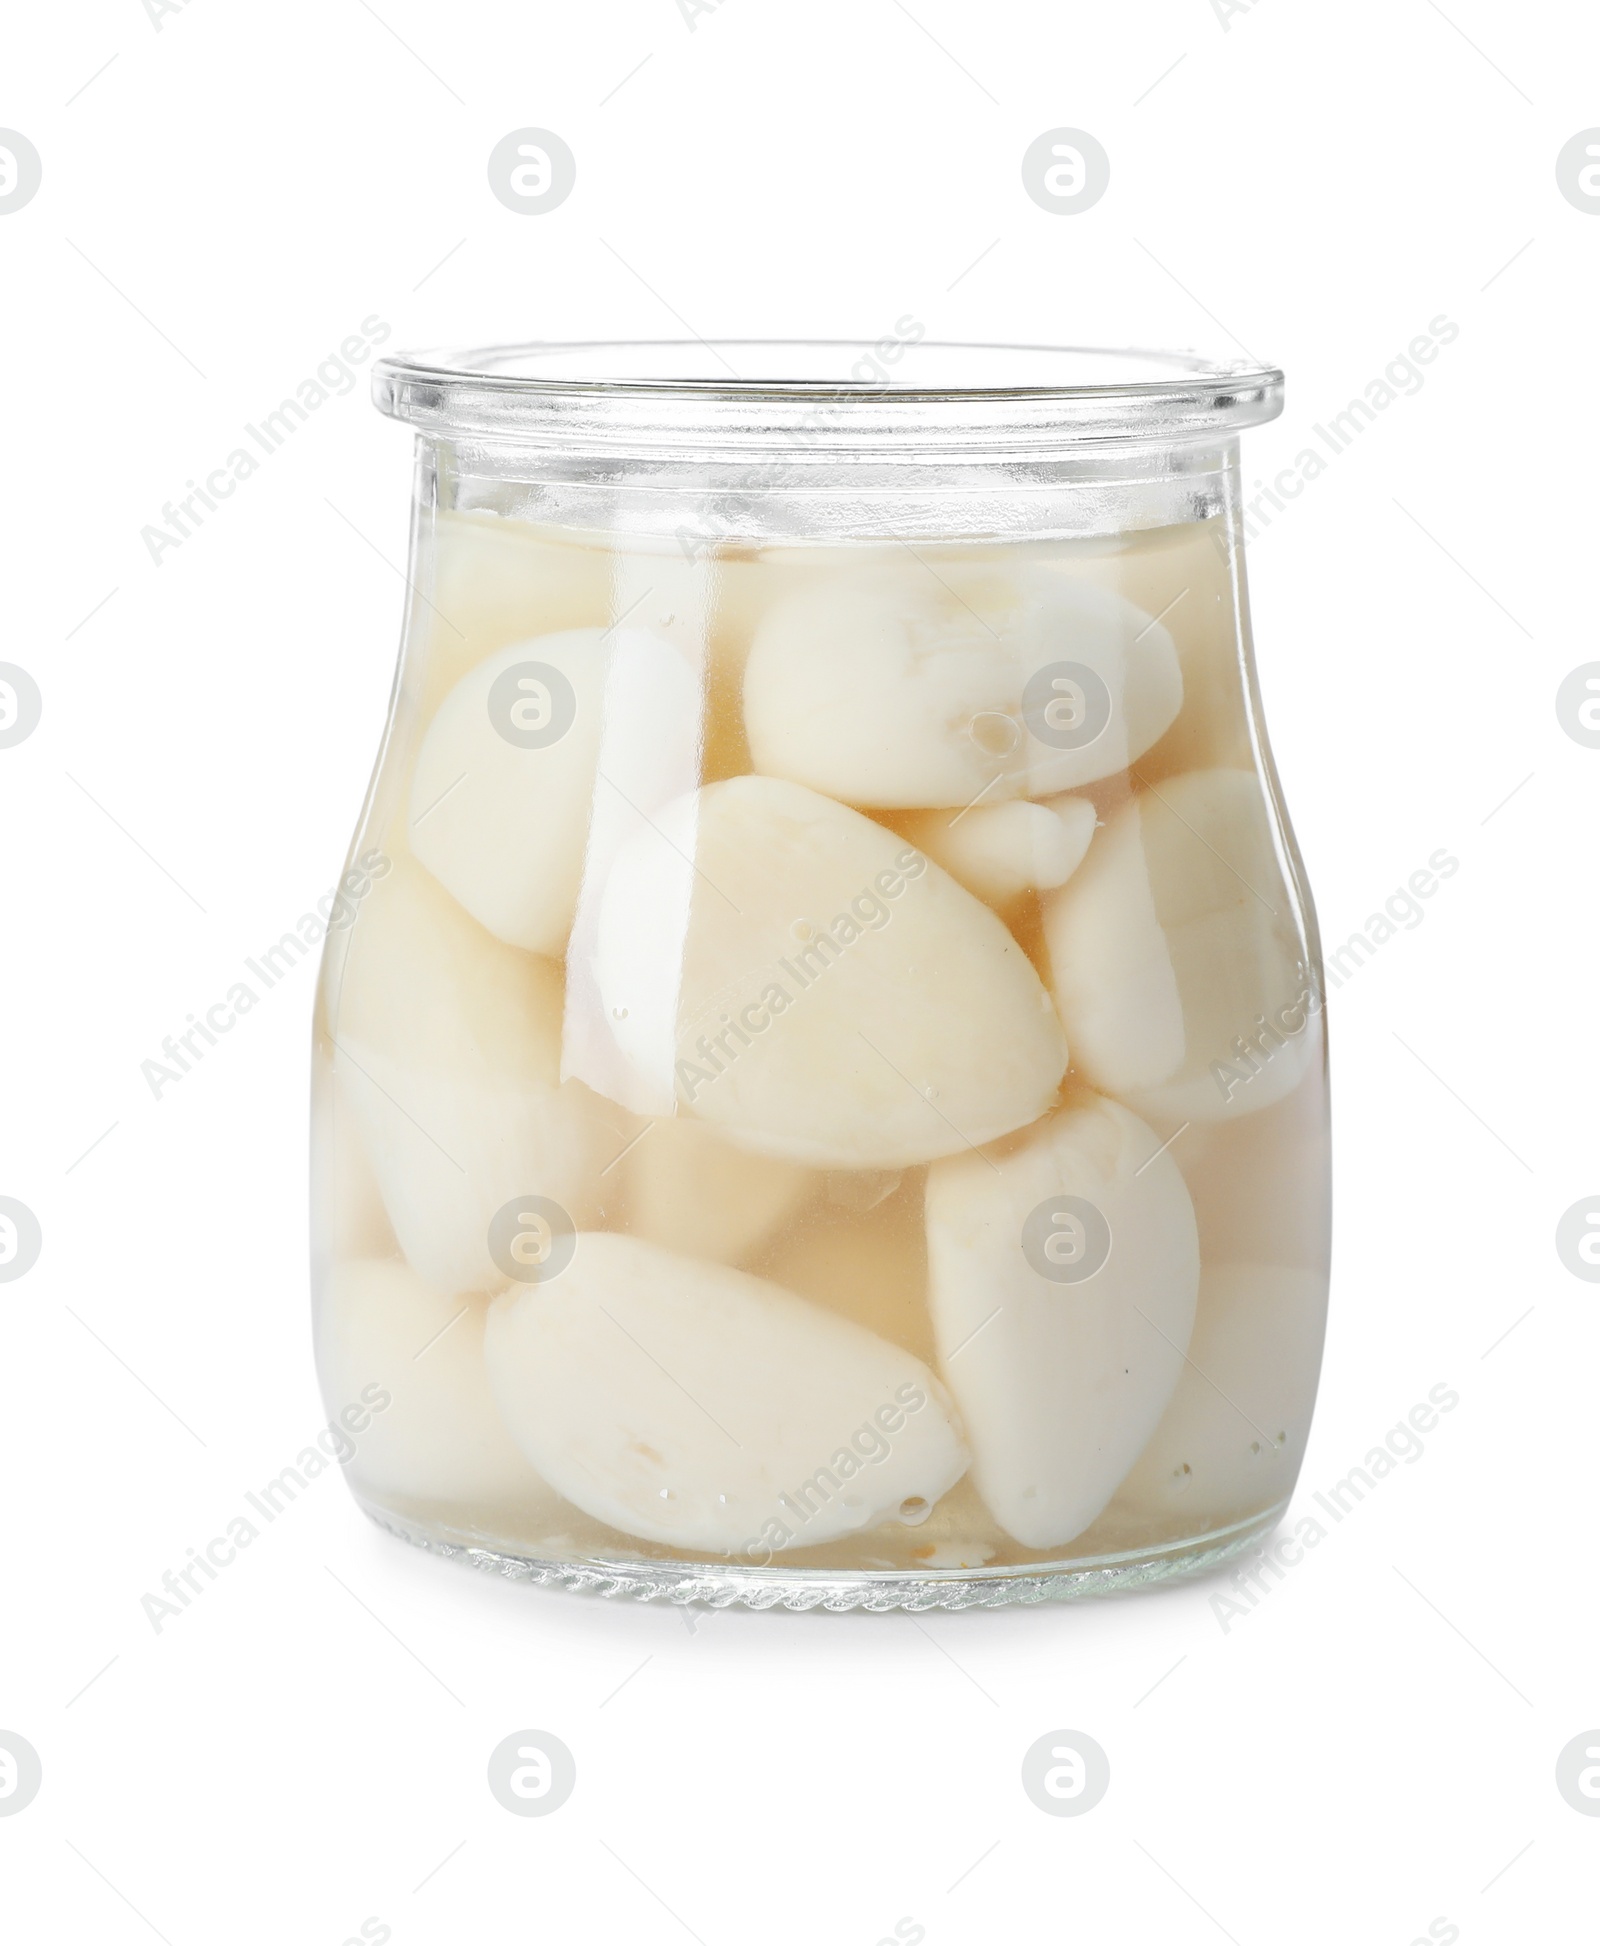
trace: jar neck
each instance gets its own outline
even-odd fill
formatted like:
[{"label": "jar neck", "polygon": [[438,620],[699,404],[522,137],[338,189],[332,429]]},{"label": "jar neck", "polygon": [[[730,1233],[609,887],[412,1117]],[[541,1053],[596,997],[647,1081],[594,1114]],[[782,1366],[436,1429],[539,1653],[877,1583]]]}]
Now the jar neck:
[{"label": "jar neck", "polygon": [[1076,444],[1050,451],[982,450],[893,458],[845,449],[823,429],[760,454],[728,458],[535,445],[501,439],[418,437],[419,498],[442,511],[483,511],[570,531],[665,545],[738,547],[813,543],[861,545],[898,540],[950,543],[1043,540],[1089,540],[1207,520],[1239,508],[1238,441]]}]

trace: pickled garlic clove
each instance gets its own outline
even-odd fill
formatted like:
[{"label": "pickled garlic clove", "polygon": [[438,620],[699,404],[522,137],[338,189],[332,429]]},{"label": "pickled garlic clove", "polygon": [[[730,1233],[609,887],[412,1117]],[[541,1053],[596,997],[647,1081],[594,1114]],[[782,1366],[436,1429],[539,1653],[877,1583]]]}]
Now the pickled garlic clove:
[{"label": "pickled garlic clove", "polygon": [[893,828],[975,895],[991,905],[1006,906],[1027,890],[1051,891],[1067,881],[1085,857],[1096,826],[1096,806],[1087,798],[1065,796],[1045,802],[1016,801],[954,813],[944,810],[903,814],[891,820]]},{"label": "pickled garlic clove", "polygon": [[972,1480],[996,1521],[1030,1548],[1052,1548],[1074,1539],[1103,1511],[1162,1416],[1177,1383],[1194,1318],[1199,1265],[1195,1217],[1181,1174],[1150,1129],[1117,1102],[1090,1098],[1063,1111],[996,1163],[978,1155],[955,1156],[930,1168],[927,1191],[929,1297],[942,1374],[961,1412],[973,1451]]},{"label": "pickled garlic clove", "polygon": [[530,1463],[577,1507],[620,1531],[649,1541],[713,1551],[752,1565],[876,1525],[909,1501],[935,1502],[965,1471],[969,1457],[949,1399],[933,1373],[908,1353],[764,1280],[612,1233],[579,1233],[570,1263],[548,1281],[507,1290],[491,1305],[484,1343],[490,1382],[502,1418]]},{"label": "pickled garlic clove", "polygon": [[531,951],[560,956],[571,928],[581,879],[601,730],[601,697],[609,654],[604,632],[595,628],[513,642],[465,675],[446,696],[420,742],[409,799],[409,844],[418,859],[475,919],[498,938]]},{"label": "pickled garlic clove", "polygon": [[605,1019],[642,1083],[668,1113],[673,1099],[744,1147],[822,1168],[895,1169],[989,1140],[1034,1120],[1050,1106],[1066,1062],[1065,1044],[1047,994],[1017,943],[992,912],[890,831],[829,799],[781,779],[747,776],[712,785],[665,808],[621,848],[606,887],[595,962]]},{"label": "pickled garlic clove", "polygon": [[1206,1524],[1258,1512],[1291,1490],[1307,1439],[1320,1365],[1327,1286],[1325,1273],[1256,1264],[1222,1264],[1203,1271],[1188,1364],[1150,1442],[1117,1492],[1118,1507]]},{"label": "pickled garlic clove", "polygon": [[496,1289],[507,1280],[489,1250],[489,1225],[508,1200],[533,1193],[550,1198],[582,1222],[596,1201],[599,1170],[621,1146],[613,1112],[581,1085],[558,1080],[563,981],[559,965],[496,942],[420,869],[400,859],[365,899],[329,1002],[335,1073],[363,1131],[366,1150],[399,1244],[416,1271],[441,1293]]},{"label": "pickled garlic clove", "polygon": [[514,1444],[495,1411],[482,1354],[487,1300],[480,1297],[442,1297],[399,1261],[352,1260],[333,1267],[319,1291],[316,1336],[324,1401],[335,1425],[347,1407],[361,1408],[371,1419],[359,1432],[346,1422],[355,1450],[349,1464],[356,1480],[374,1492],[427,1502],[466,1502],[478,1507],[516,1503],[520,1511],[557,1500]]},{"label": "pickled garlic clove", "polygon": [[1221,769],[1186,773],[1136,795],[1101,831],[1078,873],[1045,901],[1044,920],[1055,998],[1071,1040],[1075,1066],[1091,1084],[1171,1123],[1218,1120],[1263,1109],[1287,1095],[1303,1078],[1320,1044],[1296,917],[1296,902],[1284,880],[1260,783],[1253,772]]},{"label": "pickled garlic clove", "polygon": [[1163,733],[1178,714],[1184,692],[1176,652],[1166,628],[1121,596],[1085,581],[1027,571],[985,573],[946,565],[937,573],[920,565],[835,572],[771,608],[756,631],[745,673],[746,727],[755,767],[859,806],[891,808],[953,807],[1059,793],[1124,769]]},{"label": "pickled garlic clove", "polygon": [[735,1148],[704,1123],[684,1117],[666,1117],[649,1122],[616,1165],[622,1181],[617,1228],[664,1247],[733,1265],[744,1258],[790,1218],[818,1188],[818,1176],[796,1164]]}]

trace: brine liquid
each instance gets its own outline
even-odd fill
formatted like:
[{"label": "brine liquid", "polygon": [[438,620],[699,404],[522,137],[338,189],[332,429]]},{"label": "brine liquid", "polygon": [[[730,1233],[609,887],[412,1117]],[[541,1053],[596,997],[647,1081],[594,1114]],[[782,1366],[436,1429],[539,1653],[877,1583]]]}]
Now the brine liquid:
[{"label": "brine liquid", "polygon": [[485,513],[441,513],[426,531],[386,752],[329,934],[316,1037],[313,1190],[316,1338],[325,1402],[355,1448],[346,1468],[361,1500],[439,1536],[534,1558],[925,1572],[1076,1562],[1194,1540],[1264,1514],[1288,1497],[1310,1427],[1327,1293],[1329,1155],[1320,994],[1296,887],[1251,730],[1234,562],[1215,521],[1086,543],[739,550],[562,535]]}]

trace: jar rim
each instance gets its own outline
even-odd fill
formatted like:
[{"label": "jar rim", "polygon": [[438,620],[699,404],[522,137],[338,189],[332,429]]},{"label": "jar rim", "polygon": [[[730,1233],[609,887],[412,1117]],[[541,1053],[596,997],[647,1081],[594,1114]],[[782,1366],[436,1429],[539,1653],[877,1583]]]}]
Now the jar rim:
[{"label": "jar rim", "polygon": [[1055,345],[1004,345],[933,340],[897,333],[881,340],[685,339],[532,342],[459,350],[425,350],[384,357],[374,369],[373,398],[381,411],[430,434],[649,448],[664,443],[705,453],[812,445],[828,451],[971,451],[986,444],[1008,448],[1090,444],[1214,442],[1276,417],[1283,407],[1283,373],[1274,366],[1184,352]]}]

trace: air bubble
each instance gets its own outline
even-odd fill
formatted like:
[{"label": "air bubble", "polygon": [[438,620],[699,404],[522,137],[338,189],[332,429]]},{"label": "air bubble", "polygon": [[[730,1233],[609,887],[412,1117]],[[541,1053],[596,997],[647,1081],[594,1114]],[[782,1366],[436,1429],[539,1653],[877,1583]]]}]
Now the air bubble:
[{"label": "air bubble", "polygon": [[924,1496],[914,1495],[902,1501],[897,1510],[897,1516],[902,1523],[913,1527],[918,1526],[927,1520],[932,1511],[932,1505]]},{"label": "air bubble", "polygon": [[1015,720],[1009,716],[998,712],[984,712],[974,716],[968,728],[969,737],[985,754],[997,758],[1009,757],[1017,748],[1020,741],[1020,729]]}]

